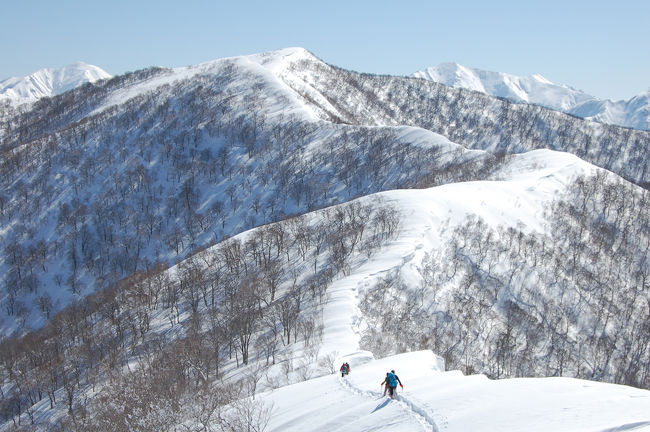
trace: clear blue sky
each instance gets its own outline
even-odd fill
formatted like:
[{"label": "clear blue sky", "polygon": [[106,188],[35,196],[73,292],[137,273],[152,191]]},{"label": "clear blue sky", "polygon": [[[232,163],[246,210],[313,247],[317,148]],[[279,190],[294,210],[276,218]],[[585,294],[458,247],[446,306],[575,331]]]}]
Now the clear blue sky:
[{"label": "clear blue sky", "polygon": [[216,0],[117,0],[100,2],[89,0],[2,0],[0,32],[0,80],[13,76],[23,76],[45,67],[60,67],[78,60],[97,65],[113,75],[154,65],[171,67],[184,66],[223,57],[256,53],[292,46],[303,46],[328,63],[362,72],[404,75],[444,62],[453,61],[471,67],[520,75],[540,74],[558,84],[567,84],[601,98],[626,99],[650,88],[650,0],[545,0],[420,1],[414,0],[386,1],[348,1]]}]

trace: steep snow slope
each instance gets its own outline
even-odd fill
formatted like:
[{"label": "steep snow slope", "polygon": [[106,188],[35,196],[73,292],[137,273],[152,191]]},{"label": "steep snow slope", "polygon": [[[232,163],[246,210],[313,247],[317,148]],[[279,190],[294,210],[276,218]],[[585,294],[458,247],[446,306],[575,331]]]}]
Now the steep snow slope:
[{"label": "steep snow slope", "polygon": [[413,76],[441,83],[454,88],[464,88],[511,100],[517,102],[532,103],[600,122],[645,130],[650,129],[650,102],[647,91],[636,96],[629,100],[614,101],[610,100],[601,100],[582,91],[566,85],[557,85],[539,75],[533,75],[524,77],[500,72],[492,72],[463,66],[456,63],[445,63],[413,73]]},{"label": "steep snow slope", "polygon": [[[336,374],[285,387],[273,392],[258,395],[258,399],[272,407],[272,414],[267,431],[317,431],[330,430],[356,432],[387,430],[398,432],[433,431],[437,432],[486,431],[581,431],[650,430],[650,392],[629,387],[565,378],[490,380],[481,375],[465,376],[457,371],[444,372],[440,359],[429,351],[402,354],[377,360],[369,353],[355,353],[348,357],[344,356],[339,360],[350,362],[351,374],[345,379]],[[382,396],[381,383],[387,371],[395,369],[404,386],[403,390],[398,387],[398,397],[392,400]]]},{"label": "steep snow slope", "polygon": [[0,99],[7,99],[14,105],[33,102],[43,97],[49,97],[63,93],[76,87],[88,82],[93,82],[104,79],[108,79],[112,76],[97,66],[86,64],[82,62],[76,62],[76,63],[57,69],[50,68],[46,69],[42,69],[25,77],[15,77],[9,78],[0,82]]}]

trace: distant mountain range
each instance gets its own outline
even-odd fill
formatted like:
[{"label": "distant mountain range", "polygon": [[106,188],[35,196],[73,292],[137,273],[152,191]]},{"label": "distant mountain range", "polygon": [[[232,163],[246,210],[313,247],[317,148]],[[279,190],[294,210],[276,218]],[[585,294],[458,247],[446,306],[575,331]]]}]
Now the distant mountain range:
[{"label": "distant mountain range", "polygon": [[481,92],[490,95],[505,98],[515,102],[536,104],[591,120],[638,129],[646,130],[650,129],[650,89],[626,101],[601,100],[582,91],[566,85],[558,85],[537,74],[522,77],[505,73],[487,71],[466,67],[456,63],[443,63],[437,66],[427,68],[412,74],[416,77],[438,82],[454,88],[462,88]]},{"label": "distant mountain range", "polygon": [[[510,100],[519,103],[527,103],[539,105],[594,121],[643,130],[650,130],[650,89],[628,100],[602,100],[570,86],[555,84],[538,74],[527,76],[519,76],[501,72],[495,72],[467,67],[453,62],[440,64],[414,73],[415,77],[430,80],[455,88],[463,88]],[[86,83],[113,77],[99,67],[81,62],[77,62],[62,68],[45,68],[24,77],[13,77],[0,81],[0,100],[9,100],[12,105],[18,105],[33,102],[43,97],[51,97],[65,92]]]},{"label": "distant mountain range", "polygon": [[91,65],[81,62],[77,62],[62,68],[50,68],[42,69],[24,77],[13,77],[0,81],[0,100],[7,99],[14,105],[33,102],[43,97],[51,97],[65,92],[88,82],[94,82],[99,80],[111,78],[112,76],[97,66]]}]

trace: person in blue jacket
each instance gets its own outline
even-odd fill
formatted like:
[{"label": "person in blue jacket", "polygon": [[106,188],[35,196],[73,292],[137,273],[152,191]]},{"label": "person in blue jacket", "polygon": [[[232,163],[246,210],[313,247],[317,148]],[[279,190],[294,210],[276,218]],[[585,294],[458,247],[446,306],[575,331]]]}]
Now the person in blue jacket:
[{"label": "person in blue jacket", "polygon": [[387,372],[386,377],[380,385],[385,386],[384,391],[385,396],[387,389],[392,400],[396,394],[396,388],[398,383],[403,390],[403,386],[399,377],[395,374],[395,370],[391,370],[391,372]]}]

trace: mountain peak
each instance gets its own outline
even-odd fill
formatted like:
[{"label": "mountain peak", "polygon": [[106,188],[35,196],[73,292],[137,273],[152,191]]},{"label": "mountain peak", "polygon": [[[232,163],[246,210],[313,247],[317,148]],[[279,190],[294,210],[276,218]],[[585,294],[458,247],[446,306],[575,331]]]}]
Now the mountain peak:
[{"label": "mountain peak", "polygon": [[422,71],[412,74],[417,77],[430,80],[441,83],[454,88],[463,88],[480,92],[485,93],[487,92],[483,84],[475,71],[471,69],[454,62],[446,62],[434,67],[429,67]]},{"label": "mountain peak", "polygon": [[316,57],[306,49],[301,47],[287,47],[289,48],[280,49],[252,55],[245,57],[264,66],[284,64],[287,62],[293,62],[305,59],[315,59]]},{"label": "mountain peak", "polygon": [[528,76],[521,76],[500,72],[496,72],[466,67],[455,63],[443,63],[437,66],[428,68],[412,75],[420,78],[429,79],[456,88],[464,88],[489,94],[494,96],[507,98],[516,102],[533,103],[545,106],[554,109],[564,111],[577,104],[595,98],[585,93],[566,86],[556,85],[541,75],[535,74]]},{"label": "mountain peak", "polygon": [[50,97],[65,92],[88,82],[94,82],[103,79],[111,78],[112,76],[99,67],[79,61],[60,68],[49,68],[41,69],[25,77],[12,77],[0,82],[0,99],[8,99],[12,103],[16,105],[34,102],[43,97]]},{"label": "mountain peak", "polygon": [[531,78],[545,84],[551,85],[555,85],[551,81],[547,79],[543,76],[539,74],[535,74],[531,75]]},{"label": "mountain peak", "polygon": [[534,74],[527,76],[519,76],[506,73],[488,71],[466,67],[458,64],[448,62],[416,72],[412,76],[441,83],[454,88],[462,88],[477,91],[494,96],[505,98],[518,103],[531,103],[597,121],[645,130],[650,127],[648,92],[642,93],[628,101],[621,101],[617,102],[601,100],[582,91],[567,85],[558,85],[539,74]]}]

